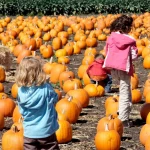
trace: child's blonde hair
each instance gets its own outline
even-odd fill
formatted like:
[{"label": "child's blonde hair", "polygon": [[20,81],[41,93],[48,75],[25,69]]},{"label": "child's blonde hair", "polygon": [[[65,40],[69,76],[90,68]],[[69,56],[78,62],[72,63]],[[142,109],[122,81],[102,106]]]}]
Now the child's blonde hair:
[{"label": "child's blonde hair", "polygon": [[24,86],[25,86],[29,87],[33,85],[38,86],[39,86],[45,82],[46,80],[46,75],[43,70],[42,68],[42,64],[41,60],[35,57],[31,56],[27,57],[25,57],[20,63],[18,69],[17,67],[16,76],[16,82],[19,87]]}]

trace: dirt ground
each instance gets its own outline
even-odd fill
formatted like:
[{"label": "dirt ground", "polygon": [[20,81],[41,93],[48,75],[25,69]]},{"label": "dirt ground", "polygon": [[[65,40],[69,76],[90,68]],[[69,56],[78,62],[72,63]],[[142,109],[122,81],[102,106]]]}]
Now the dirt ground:
[{"label": "dirt ground", "polygon": [[[90,103],[88,107],[83,109],[77,122],[78,123],[76,123],[72,125],[73,129],[73,136],[72,141],[66,144],[61,144],[59,145],[61,150],[94,150],[96,149],[94,143],[94,138],[96,134],[96,129],[99,119],[105,116],[104,104],[105,100],[108,96],[109,95],[106,95],[102,97],[92,98],[90,99]],[[124,130],[124,133],[122,139],[120,150],[144,150],[144,147],[140,144],[139,139],[139,135],[141,128],[145,122],[141,120],[140,113],[140,109],[143,103],[145,103],[143,97],[141,102],[137,104],[134,104],[132,110],[130,118],[132,119],[134,123],[134,127]],[[140,80],[138,90],[139,88],[142,93],[143,89],[143,86],[147,76],[149,70],[145,70],[142,65],[142,58],[140,57],[134,62],[136,71]],[[16,67],[16,61],[14,57],[14,60],[10,70],[7,73],[7,78],[5,83],[4,81],[5,91],[11,98],[11,87],[14,82],[14,75]],[[81,63],[82,57],[83,59],[84,50],[82,50],[82,53],[77,55],[71,56],[71,61],[69,65],[68,64],[69,69],[73,71],[77,78],[77,70],[79,66]],[[12,119],[10,118],[6,118],[5,123],[5,128],[1,131],[0,132],[0,140],[2,136],[4,132],[5,132],[9,129],[12,124]],[[100,42],[99,40],[97,48],[96,46],[97,51],[98,51],[102,50],[105,43],[106,42]],[[0,143],[0,148],[1,146],[1,141]]]}]

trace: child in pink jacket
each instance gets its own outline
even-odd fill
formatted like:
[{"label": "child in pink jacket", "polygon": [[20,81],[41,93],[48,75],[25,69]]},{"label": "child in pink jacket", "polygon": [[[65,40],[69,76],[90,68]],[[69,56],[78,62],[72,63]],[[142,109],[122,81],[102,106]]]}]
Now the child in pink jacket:
[{"label": "child in pink jacket", "polygon": [[105,91],[106,93],[110,93],[111,92],[112,78],[110,74],[110,71],[102,67],[104,62],[104,58],[106,58],[101,54],[97,54],[96,53],[94,62],[90,65],[89,66],[86,72],[87,72],[88,75],[91,80],[91,83],[96,83],[96,81],[105,87]]},{"label": "child in pink jacket", "polygon": [[120,83],[119,94],[120,94],[119,103],[119,108],[118,112],[119,114],[119,118],[123,123],[124,127],[131,127],[132,125],[130,121],[129,123],[129,116],[131,109],[132,104],[131,89],[130,80],[133,75],[134,71],[132,63],[133,58],[134,59],[138,57],[137,53],[136,42],[134,38],[128,35],[129,31],[130,32],[133,20],[132,17],[129,17],[125,15],[123,15],[119,17],[113,22],[112,23],[110,27],[111,34],[107,40],[106,43],[106,55],[103,67],[111,69],[111,72],[112,78],[116,78],[119,79]]}]

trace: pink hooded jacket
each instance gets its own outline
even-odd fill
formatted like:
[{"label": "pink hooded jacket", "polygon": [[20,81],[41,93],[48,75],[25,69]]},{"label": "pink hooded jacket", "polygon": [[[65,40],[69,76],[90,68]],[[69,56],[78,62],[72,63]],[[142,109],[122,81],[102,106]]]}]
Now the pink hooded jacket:
[{"label": "pink hooded jacket", "polygon": [[103,68],[107,68],[120,70],[125,71],[130,75],[133,76],[134,68],[133,70],[132,60],[136,58],[137,58],[138,54],[137,53],[138,51],[136,47],[136,42],[133,38],[128,35],[119,33],[120,32],[112,32],[108,39],[107,38],[106,47],[106,55],[104,63]]}]

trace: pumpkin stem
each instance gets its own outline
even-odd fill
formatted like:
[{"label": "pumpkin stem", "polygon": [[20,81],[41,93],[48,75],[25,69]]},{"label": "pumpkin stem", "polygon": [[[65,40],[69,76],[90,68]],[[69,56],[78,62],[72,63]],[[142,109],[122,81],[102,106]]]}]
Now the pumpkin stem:
[{"label": "pumpkin stem", "polygon": [[70,96],[68,99],[68,100],[70,103],[73,98],[73,96]]},{"label": "pumpkin stem", "polygon": [[33,51],[32,55],[33,53],[33,56],[36,56],[36,51]]},{"label": "pumpkin stem", "polygon": [[6,99],[7,97],[7,96],[3,94],[1,99]]},{"label": "pumpkin stem", "polygon": [[78,88],[77,82],[76,84],[75,82],[74,89],[75,90],[79,89]]},{"label": "pumpkin stem", "polygon": [[53,57],[51,57],[49,62],[52,63]]},{"label": "pumpkin stem", "polygon": [[32,44],[29,48],[30,52],[32,48]]},{"label": "pumpkin stem", "polygon": [[18,132],[19,132],[19,131],[16,125],[15,124],[12,128],[12,129],[15,133]]},{"label": "pumpkin stem", "polygon": [[105,127],[105,131],[109,131],[108,126],[108,124],[106,124]]},{"label": "pumpkin stem", "polygon": [[109,120],[113,119],[113,115],[111,113],[108,117]]},{"label": "pumpkin stem", "polygon": [[21,116],[18,121],[18,123],[22,123],[23,121],[23,117]]},{"label": "pumpkin stem", "polygon": [[95,85],[98,86],[98,82],[97,80]]}]

